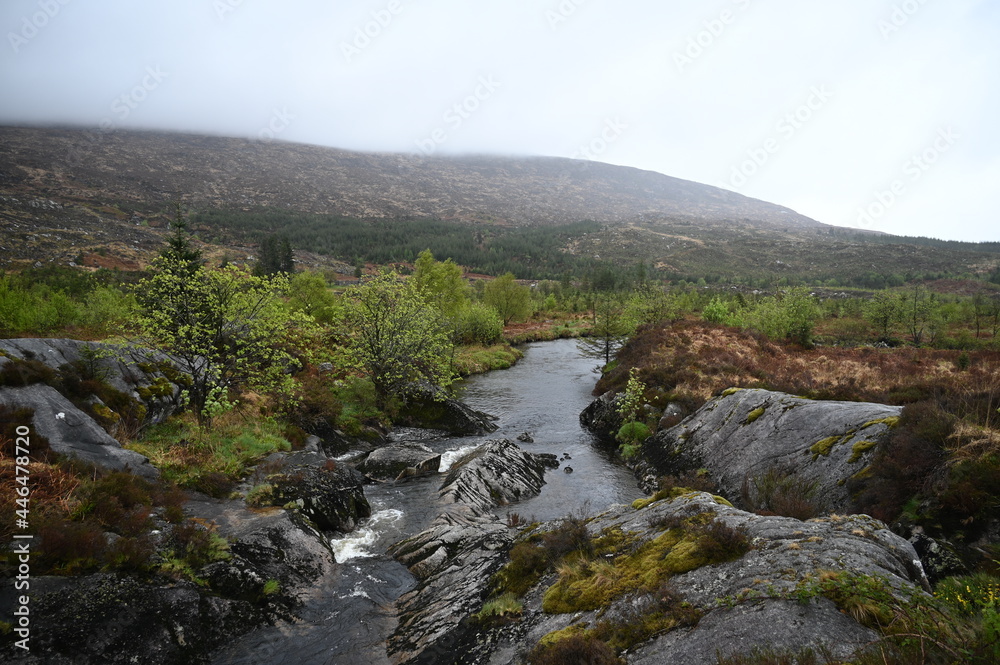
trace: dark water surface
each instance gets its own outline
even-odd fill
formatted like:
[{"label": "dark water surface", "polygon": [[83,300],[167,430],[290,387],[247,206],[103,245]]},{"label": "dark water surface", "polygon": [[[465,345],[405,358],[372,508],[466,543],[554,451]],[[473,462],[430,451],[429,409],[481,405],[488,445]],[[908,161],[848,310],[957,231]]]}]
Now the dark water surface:
[{"label": "dark water surface", "polygon": [[[596,362],[581,355],[572,339],[528,345],[523,359],[514,367],[465,380],[460,398],[474,408],[498,416],[499,430],[485,437],[435,437],[419,430],[399,430],[393,437],[400,440],[418,440],[443,455],[443,464],[448,465],[466,451],[494,438],[516,439],[519,434],[529,432],[535,443],[518,443],[529,452],[554,454],[563,460],[559,469],[549,471],[540,496],[498,510],[498,515],[515,512],[528,519],[548,520],[585,512],[598,512],[615,503],[628,503],[643,495],[630,471],[614,462],[579,424],[579,414],[589,403],[597,375],[593,372]],[[384,643],[395,627],[394,600],[414,587],[415,581],[408,571],[385,554],[388,545],[424,530],[441,511],[436,495],[443,477],[439,475],[400,483],[366,486],[365,490],[374,514],[358,530],[331,542],[340,565],[336,579],[324,588],[317,588],[300,621],[257,630],[217,655],[213,665],[320,665],[387,664]]]}]

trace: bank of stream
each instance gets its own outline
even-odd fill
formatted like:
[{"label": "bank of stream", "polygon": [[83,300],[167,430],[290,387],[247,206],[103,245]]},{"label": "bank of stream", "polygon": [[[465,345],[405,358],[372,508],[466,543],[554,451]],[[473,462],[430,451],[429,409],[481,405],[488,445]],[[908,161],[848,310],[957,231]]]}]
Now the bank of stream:
[{"label": "bank of stream", "polygon": [[[497,416],[498,431],[483,437],[436,436],[420,430],[403,429],[393,433],[396,440],[417,440],[443,455],[443,467],[451,464],[464,453],[491,438],[515,439],[526,432],[533,441],[518,444],[528,452],[556,454],[561,468],[547,472],[545,485],[538,497],[498,509],[498,516],[514,513],[531,520],[552,520],[568,515],[598,512],[615,503],[629,503],[642,495],[631,472],[613,459],[579,423],[579,414],[589,403],[596,378],[594,359],[583,357],[572,339],[528,344],[524,358],[513,367],[464,380],[459,397],[473,408]],[[331,541],[340,569],[335,583],[329,588],[317,589],[296,623],[283,622],[251,633],[215,656],[214,665],[323,665],[356,663],[387,664],[384,643],[395,626],[394,601],[416,585],[408,570],[385,554],[388,545],[424,530],[441,511],[437,492],[443,477],[439,475],[400,482],[366,486],[365,492],[374,513],[354,532]]]}]

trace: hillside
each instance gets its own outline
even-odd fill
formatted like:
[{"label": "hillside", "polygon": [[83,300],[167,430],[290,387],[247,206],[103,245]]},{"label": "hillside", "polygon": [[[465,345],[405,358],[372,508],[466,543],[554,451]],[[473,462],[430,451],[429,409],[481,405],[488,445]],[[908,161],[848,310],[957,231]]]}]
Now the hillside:
[{"label": "hillside", "polygon": [[431,218],[522,225],[558,224],[586,219],[609,223],[674,216],[711,220],[747,218],[760,225],[796,225],[815,228],[819,223],[784,208],[713,187],[636,169],[569,159],[468,156],[452,158],[397,154],[360,153],[309,145],[181,134],[119,131],[105,134],[96,131],[0,127],[0,187],[11,193],[30,193],[84,203],[112,201],[147,212],[177,200],[196,206],[280,208],[304,212],[367,218]]},{"label": "hillside", "polygon": [[[143,266],[162,244],[163,233],[178,201],[188,212],[209,256],[251,257],[261,236],[278,230],[289,235],[301,265],[346,270],[358,259],[374,263],[409,261],[427,245],[441,258],[450,256],[479,273],[512,270],[523,277],[581,274],[599,262],[628,267],[641,260],[668,277],[777,280],[783,278],[860,284],[873,275],[930,275],[938,277],[988,273],[998,266],[997,248],[959,243],[918,244],[908,239],[838,229],[815,221],[786,208],[706,185],[637,169],[563,158],[479,156],[447,157],[353,152],[310,145],[171,133],[13,127],[0,127],[0,269],[15,269],[41,261],[134,269]],[[530,259],[511,264],[510,256],[522,257],[536,249]]]}]

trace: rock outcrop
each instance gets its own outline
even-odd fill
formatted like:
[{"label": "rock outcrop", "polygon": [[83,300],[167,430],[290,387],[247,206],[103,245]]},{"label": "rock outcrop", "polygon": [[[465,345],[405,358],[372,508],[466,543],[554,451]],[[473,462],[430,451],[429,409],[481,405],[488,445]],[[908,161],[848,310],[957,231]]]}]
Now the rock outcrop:
[{"label": "rock outcrop", "polygon": [[285,467],[281,473],[271,476],[268,480],[272,485],[273,504],[285,506],[293,505],[319,529],[325,531],[351,532],[355,529],[359,519],[370,517],[372,512],[363,490],[363,476],[349,465],[326,461],[321,464],[300,464]]},{"label": "rock outcrop", "polygon": [[503,556],[511,544],[512,536],[507,527],[490,510],[500,505],[537,495],[544,483],[545,469],[559,466],[554,456],[538,456],[523,451],[510,440],[490,441],[454,465],[439,491],[447,509],[428,529],[391,547],[389,553],[409,568],[419,581],[417,587],[398,600],[399,626],[389,640],[387,650],[393,663],[440,665],[453,662],[459,654],[456,647],[475,633],[468,617],[480,608],[491,576],[503,564]]},{"label": "rock outcrop", "polygon": [[865,469],[875,450],[898,420],[902,407],[860,402],[816,401],[767,390],[747,389],[730,391],[711,400],[677,426],[657,433],[643,444],[642,455],[660,474],[676,474],[706,468],[724,496],[737,501],[744,487],[754,493],[756,480],[770,473],[792,475],[811,491],[821,510],[829,512],[851,512],[852,501],[845,486],[847,480]]},{"label": "rock outcrop", "polygon": [[410,396],[400,415],[400,421],[413,426],[444,431],[455,436],[482,436],[498,430],[493,417],[488,414],[478,411],[459,401],[448,397],[436,390],[426,389]]},{"label": "rock outcrop", "polygon": [[[924,593],[927,582],[913,548],[880,522],[864,516],[836,517],[806,521],[744,512],[709,494],[679,492],[676,498],[614,508],[584,523],[594,548],[589,566],[568,563],[561,573],[547,575],[522,597],[523,608],[517,629],[478,636],[478,643],[491,645],[475,662],[495,664],[527,662],[527,655],[546,635],[550,639],[604,626],[605,636],[619,630],[620,639],[636,639],[629,646],[626,662],[645,665],[668,662],[686,665],[715,665],[719,656],[746,654],[756,647],[782,652],[825,648],[844,660],[880,635],[840,610],[836,602],[819,591],[818,580],[838,580],[849,590],[856,579],[878,579],[887,591],[903,598]],[[519,542],[545,542],[545,534],[558,531],[561,525],[548,523],[518,537]],[[656,630],[644,637],[642,626],[660,620]],[[742,537],[745,546],[738,548],[732,544]],[[729,552],[717,549],[724,540]]]},{"label": "rock outcrop", "polygon": [[508,439],[490,440],[485,444],[454,464],[441,487],[441,496],[446,502],[466,505],[477,511],[487,511],[496,506],[518,501],[538,494],[544,484],[544,474],[547,468],[558,468],[558,462],[553,455],[537,455],[526,452]]},{"label": "rock outcrop", "polygon": [[[139,662],[200,665],[209,662],[211,651],[247,632],[282,617],[290,617],[317,585],[329,584],[335,569],[334,558],[323,538],[306,525],[297,523],[292,513],[279,511],[242,521],[240,527],[226,534],[232,539],[229,558],[203,567],[197,574],[209,582],[209,590],[187,581],[157,584],[123,574],[100,573],[83,577],[39,577],[31,579],[31,652],[14,654],[10,662],[26,665],[58,663],[66,665],[90,665],[94,663],[121,665]],[[13,603],[13,587],[0,591],[0,609],[7,610]]]},{"label": "rock outcrop", "polygon": [[156,478],[159,474],[158,470],[150,464],[148,458],[138,453],[125,449],[90,417],[53,388],[43,384],[37,384],[0,390],[0,405],[13,409],[28,409],[33,413],[30,424],[34,434],[45,438],[53,451],[80,459],[105,469],[124,470],[149,478]]}]

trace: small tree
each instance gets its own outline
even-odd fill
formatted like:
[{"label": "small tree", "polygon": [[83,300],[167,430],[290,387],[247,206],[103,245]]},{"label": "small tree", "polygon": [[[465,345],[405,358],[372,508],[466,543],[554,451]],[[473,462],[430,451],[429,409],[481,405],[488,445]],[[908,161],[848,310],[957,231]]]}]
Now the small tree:
[{"label": "small tree", "polygon": [[614,294],[596,296],[593,309],[592,322],[588,337],[579,339],[578,346],[585,355],[602,358],[606,367],[636,328],[635,320],[620,298]]},{"label": "small tree", "polygon": [[288,370],[298,364],[287,350],[295,333],[309,329],[311,318],[295,313],[289,314],[277,297],[288,289],[287,277],[281,275],[271,278],[255,277],[235,265],[217,270],[198,269],[190,274],[190,264],[174,257],[162,257],[154,263],[150,274],[137,285],[136,295],[141,311],[139,318],[140,343],[164,351],[190,379],[187,389],[189,401],[202,425],[209,424],[213,416],[229,408],[231,390],[246,388],[286,395],[291,395],[292,380]]},{"label": "small tree", "polygon": [[203,262],[201,251],[195,248],[192,243],[192,236],[189,231],[187,223],[182,214],[181,206],[178,202],[175,206],[175,219],[170,225],[174,232],[167,239],[167,247],[162,250],[160,256],[175,265],[175,269],[182,269],[187,275],[193,275],[201,266]]},{"label": "small tree", "polygon": [[495,309],[501,317],[505,326],[515,320],[520,320],[528,317],[531,313],[532,307],[530,290],[526,287],[517,283],[513,274],[508,273],[485,284],[483,296],[484,302]]},{"label": "small tree", "polygon": [[418,257],[415,263],[416,269],[413,276],[414,282],[418,290],[425,299],[432,303],[447,317],[453,318],[468,304],[471,288],[463,276],[463,271],[453,260],[439,261],[435,260],[430,250],[426,248]]},{"label": "small tree", "polygon": [[864,306],[864,316],[875,329],[879,339],[887,340],[891,337],[892,331],[901,318],[901,301],[896,293],[885,291],[875,293],[872,299],[866,302]]},{"label": "small tree", "polygon": [[638,445],[650,435],[650,429],[641,422],[637,421],[638,413],[641,406],[646,388],[645,384],[638,379],[638,369],[633,367],[630,372],[625,391],[619,396],[616,410],[623,422],[616,437],[620,443],[620,450],[623,457],[627,459],[633,457],[638,451]]},{"label": "small tree", "polygon": [[398,275],[391,273],[382,275],[350,290],[346,295],[342,324],[349,361],[367,374],[374,387],[379,408],[384,409],[393,397],[404,397],[422,382],[439,388],[449,386],[453,379],[450,360],[451,344],[448,331],[437,310],[423,298],[414,284],[400,279]]}]

